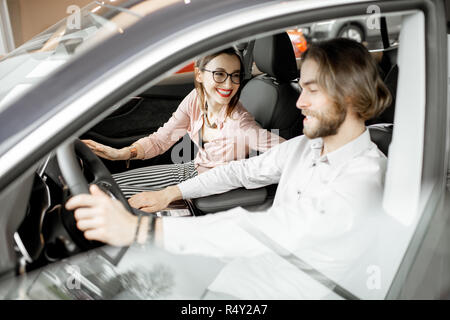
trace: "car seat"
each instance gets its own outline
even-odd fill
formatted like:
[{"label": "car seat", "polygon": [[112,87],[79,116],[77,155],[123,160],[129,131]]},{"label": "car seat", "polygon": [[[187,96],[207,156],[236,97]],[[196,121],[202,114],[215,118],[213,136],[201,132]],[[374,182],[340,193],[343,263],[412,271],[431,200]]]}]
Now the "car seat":
[{"label": "car seat", "polygon": [[293,49],[289,36],[285,32],[256,40],[253,51],[254,62],[257,68],[263,73],[253,78],[247,82],[242,90],[240,100],[245,108],[254,116],[256,121],[265,129],[278,129],[280,135],[287,140],[302,133],[303,125],[303,117],[300,110],[296,109],[296,102],[299,96],[299,91],[297,81],[299,74]]},{"label": "car seat", "polygon": [[392,101],[391,103],[382,114],[377,117],[366,122],[371,136],[371,139],[386,156],[388,156],[388,151],[391,141],[393,132],[397,85],[398,75],[399,69],[397,63],[397,53],[398,49],[394,47],[384,51],[382,60],[380,63],[381,75],[385,84],[390,92],[392,97]]},{"label": "car seat", "polygon": [[384,153],[384,155],[388,156],[388,151],[390,143],[392,139],[393,128],[393,124],[385,123],[379,123],[381,124],[377,124],[369,125],[368,127],[371,139],[377,146],[380,151]]}]

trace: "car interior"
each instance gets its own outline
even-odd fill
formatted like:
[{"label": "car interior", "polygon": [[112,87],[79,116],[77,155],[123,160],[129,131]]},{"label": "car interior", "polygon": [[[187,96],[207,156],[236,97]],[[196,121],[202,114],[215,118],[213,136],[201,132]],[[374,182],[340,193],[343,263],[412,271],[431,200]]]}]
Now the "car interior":
[{"label": "car interior", "polygon": [[[241,97],[241,102],[264,129],[278,129],[281,137],[289,139],[302,134],[303,117],[296,104],[300,91],[298,84],[299,72],[298,65],[291,42],[286,32],[262,37],[235,45],[244,54],[244,65],[249,66],[243,86]],[[61,168],[54,154],[50,154],[40,166],[35,175],[26,216],[16,234],[17,251],[25,258],[27,271],[101,245],[94,242],[84,242],[74,229],[73,215],[65,215],[64,203],[70,196],[70,191],[61,175]],[[167,121],[183,99],[193,88],[193,72],[175,73],[161,82],[123,104],[114,108],[113,112],[82,135],[79,139],[91,139],[106,145],[118,148],[130,145],[137,140],[154,132]],[[393,97],[392,105],[378,118],[367,122],[372,140],[387,157],[392,136],[394,119],[397,79],[399,70],[396,62],[397,52],[397,45],[391,46],[388,41],[383,41],[384,47],[374,51],[378,58],[379,71]],[[192,215],[203,215],[241,206],[249,210],[261,210],[271,206],[277,185],[249,190],[242,188],[217,195],[185,201],[185,205]],[[171,153],[178,148],[176,144],[163,154],[151,159],[140,161],[131,161],[128,168],[125,161],[100,160],[110,174],[145,166],[172,163]],[[79,163],[86,179],[89,183],[100,180],[88,168],[94,166],[100,166],[99,161],[90,159],[83,143],[79,142],[75,152],[85,155]],[[182,157],[188,161],[193,160],[197,151],[195,146],[191,141],[191,148],[181,148],[192,152]],[[386,37],[388,32],[381,32],[381,37]],[[73,221],[66,221],[66,217],[71,217]],[[113,185],[115,181],[107,181]],[[111,195],[117,196],[112,190]]]}]

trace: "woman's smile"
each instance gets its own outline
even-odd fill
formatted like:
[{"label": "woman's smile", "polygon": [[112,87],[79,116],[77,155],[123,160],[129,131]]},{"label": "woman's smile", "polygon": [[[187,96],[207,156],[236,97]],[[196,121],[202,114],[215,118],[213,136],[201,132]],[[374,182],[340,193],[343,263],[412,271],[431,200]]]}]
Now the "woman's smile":
[{"label": "woman's smile", "polygon": [[226,98],[230,97],[233,91],[232,89],[226,89],[216,88],[216,92],[222,97]]}]

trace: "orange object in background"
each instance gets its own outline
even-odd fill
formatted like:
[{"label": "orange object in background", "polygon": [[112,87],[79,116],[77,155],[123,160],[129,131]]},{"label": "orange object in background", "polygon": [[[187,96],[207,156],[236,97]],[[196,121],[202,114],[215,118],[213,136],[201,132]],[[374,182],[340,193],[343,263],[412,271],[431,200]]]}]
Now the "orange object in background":
[{"label": "orange object in background", "polygon": [[307,50],[307,42],[305,37],[304,36],[302,31],[298,29],[289,29],[291,30],[287,30],[287,32],[293,45],[294,50],[296,58],[300,58],[302,53]]},{"label": "orange object in background", "polygon": [[193,72],[194,70],[194,62],[192,62],[190,63],[175,73],[180,74],[178,73]]}]

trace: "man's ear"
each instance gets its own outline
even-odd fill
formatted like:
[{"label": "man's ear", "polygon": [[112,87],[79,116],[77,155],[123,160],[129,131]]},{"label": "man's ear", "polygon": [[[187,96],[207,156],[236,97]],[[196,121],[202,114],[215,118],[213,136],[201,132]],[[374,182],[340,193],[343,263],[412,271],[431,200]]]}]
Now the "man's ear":
[{"label": "man's ear", "polygon": [[203,73],[199,70],[200,69],[196,67],[195,66],[194,71],[195,78],[198,83],[202,83],[203,81]]}]

